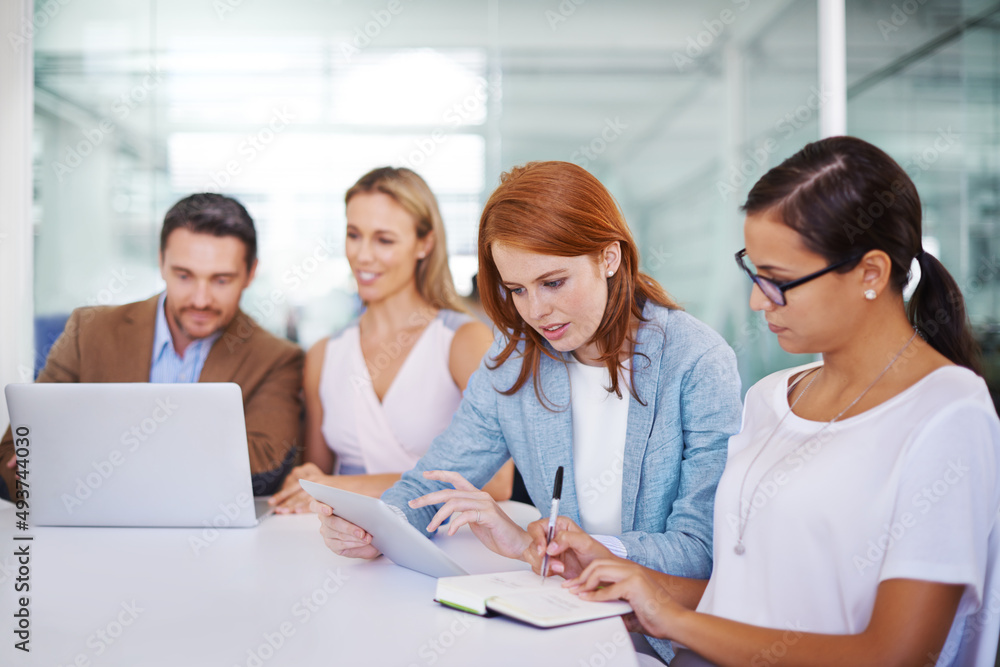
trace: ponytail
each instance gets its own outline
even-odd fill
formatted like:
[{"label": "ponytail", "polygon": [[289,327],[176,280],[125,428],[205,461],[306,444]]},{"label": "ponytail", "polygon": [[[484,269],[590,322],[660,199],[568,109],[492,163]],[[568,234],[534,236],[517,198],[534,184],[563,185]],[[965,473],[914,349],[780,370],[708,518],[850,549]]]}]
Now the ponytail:
[{"label": "ponytail", "polygon": [[968,321],[963,296],[957,284],[941,262],[933,256],[921,250],[916,257],[919,263],[921,272],[920,279],[907,307],[907,315],[913,326],[932,347],[957,365],[963,366],[981,375],[981,360],[979,347],[972,334]]},{"label": "ponytail", "polygon": [[855,137],[829,137],[810,144],[769,171],[753,186],[742,208],[749,216],[773,210],[783,223],[799,233],[806,248],[825,258],[828,263],[843,262],[870,250],[883,250],[891,259],[890,283],[894,291],[901,295],[910,278],[910,270],[914,257],[920,263],[921,277],[907,307],[907,316],[911,324],[932,347],[951,361],[982,375],[979,347],[971,333],[961,290],[938,259],[922,251],[922,207],[915,185],[902,167],[886,153],[873,145]]}]

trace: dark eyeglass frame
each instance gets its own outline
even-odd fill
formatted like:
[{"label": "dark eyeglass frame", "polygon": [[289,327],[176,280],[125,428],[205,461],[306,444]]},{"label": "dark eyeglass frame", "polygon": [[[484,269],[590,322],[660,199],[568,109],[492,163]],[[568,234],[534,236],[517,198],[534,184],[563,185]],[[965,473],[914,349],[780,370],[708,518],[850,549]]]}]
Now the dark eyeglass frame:
[{"label": "dark eyeglass frame", "polygon": [[778,306],[786,305],[784,293],[788,290],[811,281],[852,262],[856,262],[864,256],[864,252],[832,264],[820,270],[800,278],[784,282],[780,282],[765,278],[751,272],[744,260],[747,252],[745,248],[735,253],[735,258],[738,265],[759,288],[766,297]]}]

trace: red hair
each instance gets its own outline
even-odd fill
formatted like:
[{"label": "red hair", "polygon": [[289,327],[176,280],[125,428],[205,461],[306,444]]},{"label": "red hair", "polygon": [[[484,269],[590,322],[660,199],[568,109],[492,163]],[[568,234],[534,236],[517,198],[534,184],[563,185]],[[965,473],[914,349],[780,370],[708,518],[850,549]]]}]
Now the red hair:
[{"label": "red hair", "polygon": [[[621,249],[621,263],[614,276],[608,279],[608,299],[603,317],[593,337],[601,353],[599,360],[606,366],[611,378],[611,388],[620,398],[619,371],[623,367],[618,355],[622,349],[634,350],[636,326],[643,320],[642,309],[648,301],[672,309],[680,308],[654,279],[638,271],[639,257],[634,240],[618,204],[604,186],[586,170],[568,161],[529,162],[502,175],[500,184],[487,201],[481,217],[478,242],[479,268],[478,281],[483,308],[490,318],[506,335],[507,343],[494,359],[497,368],[507,361],[523,340],[525,346],[520,374],[512,387],[502,393],[509,396],[520,390],[529,377],[533,377],[535,394],[543,405],[547,402],[541,391],[538,372],[541,353],[558,360],[545,345],[544,339],[520,317],[508,290],[504,287],[493,257],[493,245],[499,244],[534,253],[566,257],[589,256],[596,258],[610,243],[619,242]],[[632,383],[632,396],[640,401]]]}]

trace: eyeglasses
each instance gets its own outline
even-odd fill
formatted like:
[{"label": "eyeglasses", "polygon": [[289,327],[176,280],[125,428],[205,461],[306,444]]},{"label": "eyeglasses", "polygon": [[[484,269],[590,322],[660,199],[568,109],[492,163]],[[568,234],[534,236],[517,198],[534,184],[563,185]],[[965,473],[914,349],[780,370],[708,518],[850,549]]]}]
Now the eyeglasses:
[{"label": "eyeglasses", "polygon": [[840,267],[859,260],[865,253],[857,254],[841,261],[832,264],[816,272],[795,280],[784,282],[779,282],[754,274],[745,263],[746,248],[734,254],[738,265],[761,290],[763,294],[777,306],[784,306],[786,302],[784,293],[788,290],[820,277]]}]

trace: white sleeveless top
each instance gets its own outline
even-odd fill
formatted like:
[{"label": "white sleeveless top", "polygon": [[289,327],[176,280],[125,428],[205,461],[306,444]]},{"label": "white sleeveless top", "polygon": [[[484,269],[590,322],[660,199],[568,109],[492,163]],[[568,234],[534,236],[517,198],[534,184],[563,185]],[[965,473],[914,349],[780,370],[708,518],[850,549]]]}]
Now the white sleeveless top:
[{"label": "white sleeveless top", "polygon": [[[321,430],[326,443],[336,455],[335,473],[341,470],[374,474],[408,471],[426,451],[434,438],[448,426],[463,396],[451,375],[449,364],[451,343],[458,328],[473,319],[469,316],[452,310],[441,310],[432,322],[423,330],[396,374],[382,401],[378,399],[361,349],[359,327],[356,322],[329,339],[319,383],[319,393],[323,410]],[[389,346],[372,360],[377,369],[381,355],[393,355]]]}]

